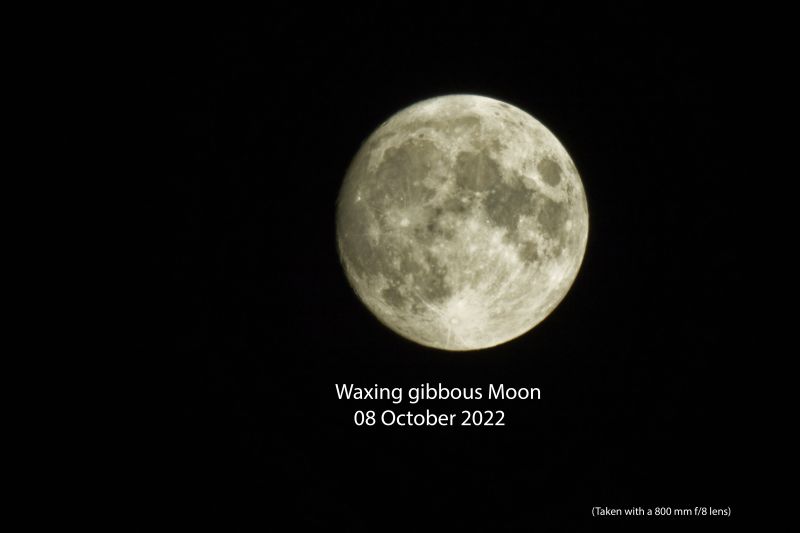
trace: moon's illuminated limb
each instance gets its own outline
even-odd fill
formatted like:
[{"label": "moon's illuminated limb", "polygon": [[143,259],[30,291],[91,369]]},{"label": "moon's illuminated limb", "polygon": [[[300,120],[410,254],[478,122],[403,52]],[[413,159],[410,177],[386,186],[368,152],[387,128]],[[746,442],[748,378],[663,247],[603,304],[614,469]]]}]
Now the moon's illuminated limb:
[{"label": "moon's illuminated limb", "polygon": [[563,298],[577,275],[585,250],[588,233],[588,211],[582,183],[572,160],[554,135],[530,115],[506,103],[476,95],[452,95],[425,100],[401,111],[380,126],[359,149],[347,173],[338,199],[337,234],[339,253],[349,281],[365,305],[387,326],[407,338],[424,345],[451,350],[479,349],[501,344],[526,332],[545,318]]}]

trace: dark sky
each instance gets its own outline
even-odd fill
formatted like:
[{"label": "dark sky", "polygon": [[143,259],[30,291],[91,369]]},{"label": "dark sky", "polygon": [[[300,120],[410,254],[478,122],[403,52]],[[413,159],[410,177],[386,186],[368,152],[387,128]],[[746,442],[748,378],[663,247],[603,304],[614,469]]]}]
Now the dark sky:
[{"label": "dark sky", "polygon": [[[161,16],[142,29],[140,117],[148,175],[137,185],[144,194],[142,231],[156,275],[146,315],[157,336],[140,366],[158,394],[142,404],[152,416],[142,434],[143,475],[132,482],[141,511],[180,523],[235,519],[267,531],[308,528],[381,531],[388,525],[484,531],[543,527],[584,530],[597,524],[590,514],[592,506],[742,506],[740,470],[731,466],[743,451],[738,424],[745,411],[740,353],[750,343],[741,306],[748,284],[742,262],[749,236],[741,220],[745,196],[736,145],[738,95],[731,94],[750,58],[730,13],[618,8],[571,9],[525,3],[504,11],[490,5],[413,8],[401,2],[355,8],[287,7],[234,17],[212,12]],[[339,265],[334,234],[335,199],[347,166],[363,140],[389,115],[421,99],[450,93],[477,93],[513,103],[546,124],[568,149],[582,177],[590,211],[590,235],[583,266],[568,296],[551,316],[525,336],[490,350],[461,354],[419,347],[382,327],[353,294]],[[539,402],[430,402],[411,409],[458,413],[464,409],[504,409],[505,428],[366,428],[353,426],[353,410],[392,408],[391,403],[337,401],[334,383],[406,387],[438,382],[450,387],[488,386],[489,382],[541,388]]]}]

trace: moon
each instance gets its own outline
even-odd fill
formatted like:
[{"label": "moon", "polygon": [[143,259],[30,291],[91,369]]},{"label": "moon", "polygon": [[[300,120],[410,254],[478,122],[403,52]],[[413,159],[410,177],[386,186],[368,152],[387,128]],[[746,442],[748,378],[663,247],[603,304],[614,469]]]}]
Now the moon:
[{"label": "moon", "polygon": [[507,103],[478,95],[448,95],[421,101],[391,116],[363,143],[347,171],[338,197],[336,219],[338,252],[349,283],[366,307],[385,325],[403,337],[422,345],[450,351],[476,350],[496,346],[524,334],[545,319],[563,299],[575,279],[583,259],[588,236],[588,209],[584,189],[575,165],[558,139],[531,115]]}]

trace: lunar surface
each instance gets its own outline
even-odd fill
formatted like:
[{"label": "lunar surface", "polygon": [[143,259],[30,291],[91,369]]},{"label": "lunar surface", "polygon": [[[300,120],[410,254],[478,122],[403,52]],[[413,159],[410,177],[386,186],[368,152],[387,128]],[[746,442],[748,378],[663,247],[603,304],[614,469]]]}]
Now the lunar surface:
[{"label": "lunar surface", "polygon": [[532,116],[504,102],[476,95],[450,95],[422,101],[395,114],[372,134],[361,147],[348,170],[338,198],[337,223],[338,251],[348,279],[358,296],[383,324],[405,337],[420,344],[446,350],[474,350],[498,345],[524,334],[548,316],[568,292],[581,266],[588,235],[588,212],[584,190],[574,163],[556,137]]}]

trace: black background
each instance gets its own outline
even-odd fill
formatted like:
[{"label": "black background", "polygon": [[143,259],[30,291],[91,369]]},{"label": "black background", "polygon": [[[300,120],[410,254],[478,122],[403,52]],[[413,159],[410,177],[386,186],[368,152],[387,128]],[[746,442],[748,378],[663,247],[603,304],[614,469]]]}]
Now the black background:
[{"label": "black background", "polygon": [[[253,526],[381,531],[395,525],[486,531],[544,526],[580,530],[599,525],[592,506],[731,506],[734,514],[745,512],[740,479],[742,399],[740,353],[749,343],[741,309],[745,281],[741,258],[748,237],[740,223],[743,194],[732,114],[747,52],[734,23],[725,14],[613,8],[571,9],[525,4],[504,11],[491,5],[416,8],[382,2],[379,7],[288,7],[234,17],[211,12],[153,17],[141,35],[143,158],[149,170],[143,180],[142,231],[156,276],[147,306],[157,337],[139,366],[160,393],[143,397],[145,473],[136,483],[140,509],[177,522],[243,521]],[[354,296],[339,264],[335,244],[335,200],[345,171],[361,142],[389,115],[421,99],[449,93],[478,93],[512,103],[541,120],[565,144],[582,176],[590,213],[590,236],[583,265],[570,292],[555,312],[528,334],[493,349],[462,354],[416,346],[383,327]],[[473,408],[505,410],[505,428],[355,428],[352,417],[356,409],[386,410],[392,403],[337,400],[334,383],[407,387],[441,383],[449,387],[488,387],[489,383],[540,387],[541,402],[423,402],[411,409],[450,413]]]}]

